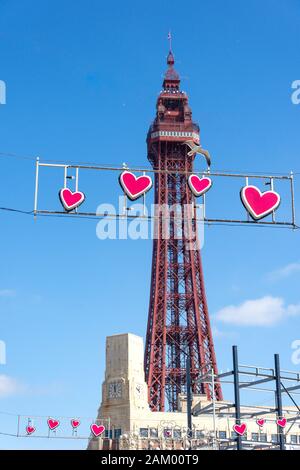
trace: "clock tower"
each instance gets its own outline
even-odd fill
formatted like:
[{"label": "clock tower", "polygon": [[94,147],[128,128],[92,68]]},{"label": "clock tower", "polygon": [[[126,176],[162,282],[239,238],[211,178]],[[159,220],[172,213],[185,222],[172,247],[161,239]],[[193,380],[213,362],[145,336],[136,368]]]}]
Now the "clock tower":
[{"label": "clock tower", "polygon": [[137,415],[144,411],[149,411],[149,407],[147,399],[147,386],[144,375],[143,356],[143,342],[141,338],[132,334],[122,334],[107,337],[106,342],[106,362],[105,379],[102,385],[102,401],[98,415],[99,418],[110,418],[113,428],[111,432],[111,437],[115,437],[115,429],[120,433],[131,428],[130,423]]}]

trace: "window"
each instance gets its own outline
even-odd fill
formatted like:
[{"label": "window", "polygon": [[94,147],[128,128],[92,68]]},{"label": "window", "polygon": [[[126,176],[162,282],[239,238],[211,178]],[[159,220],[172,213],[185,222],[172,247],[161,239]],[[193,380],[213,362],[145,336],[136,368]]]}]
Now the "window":
[{"label": "window", "polygon": [[150,428],[150,437],[153,438],[157,438],[158,436],[158,429],[156,428]]},{"label": "window", "polygon": [[173,438],[176,439],[180,439],[181,437],[181,430],[179,429],[174,429],[173,432]]},{"label": "window", "polygon": [[105,437],[111,439],[112,439],[112,430],[110,430],[106,429],[105,432]]},{"label": "window", "polygon": [[196,439],[201,439],[205,437],[205,436],[204,432],[200,430],[196,430]]},{"label": "window", "polygon": [[292,435],[291,434],[290,439],[291,444],[297,444],[298,442],[298,436],[296,435]]},{"label": "window", "polygon": [[122,433],[121,429],[115,429],[114,432],[114,437],[115,439],[119,439]]},{"label": "window", "polygon": [[227,434],[226,431],[219,431],[219,438],[221,439],[225,439],[227,438]]},{"label": "window", "polygon": [[272,434],[271,439],[272,443],[278,443],[278,435],[276,434]]},{"label": "window", "polygon": [[259,434],[257,433],[252,433],[252,441],[258,442],[259,438]]},{"label": "window", "polygon": [[261,433],[259,437],[260,442],[267,442],[267,434],[263,433]]},{"label": "window", "polygon": [[140,437],[144,438],[148,438],[148,428],[140,428]]}]

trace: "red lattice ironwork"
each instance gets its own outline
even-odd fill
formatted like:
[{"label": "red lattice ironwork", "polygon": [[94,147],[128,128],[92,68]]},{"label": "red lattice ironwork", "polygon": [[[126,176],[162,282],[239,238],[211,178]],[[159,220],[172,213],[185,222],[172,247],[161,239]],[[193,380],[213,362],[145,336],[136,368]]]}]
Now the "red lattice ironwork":
[{"label": "red lattice ironwork", "polygon": [[[168,67],[163,84],[163,89],[158,98],[156,118],[150,128],[147,139],[148,149],[148,158],[155,170],[163,170],[155,172],[155,203],[159,209],[165,205],[177,207],[176,211],[171,212],[166,226],[166,220],[161,209],[157,215],[153,251],[151,289],[145,355],[145,368],[150,408],[154,411],[174,411],[178,409],[178,395],[186,392],[186,354],[190,355],[192,389],[193,393],[206,394],[208,399],[212,399],[212,389],[208,383],[198,383],[199,375],[212,367],[217,375],[217,367],[205,291],[200,251],[198,245],[196,221],[196,213],[193,204],[194,198],[187,184],[187,174],[193,170],[194,155],[188,156],[189,148],[183,143],[187,140],[193,140],[198,143],[200,138],[198,125],[193,123],[187,95],[179,89],[180,79],[174,68],[174,58],[171,51],[167,59]],[[215,386],[215,395],[217,400],[223,400],[220,383],[216,381]],[[188,217],[185,210],[187,206],[193,208]],[[170,237],[164,236],[167,230]],[[182,235],[178,237],[178,229]]]}]

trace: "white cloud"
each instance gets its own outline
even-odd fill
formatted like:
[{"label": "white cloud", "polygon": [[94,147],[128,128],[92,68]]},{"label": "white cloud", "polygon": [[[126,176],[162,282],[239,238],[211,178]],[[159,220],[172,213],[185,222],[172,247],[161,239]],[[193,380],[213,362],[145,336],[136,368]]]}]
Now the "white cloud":
[{"label": "white cloud", "polygon": [[3,289],[1,290],[0,291],[0,297],[14,297],[16,294],[15,290],[11,289]]},{"label": "white cloud", "polygon": [[295,262],[293,263],[287,264],[287,265],[283,267],[268,274],[268,279],[272,281],[278,281],[278,280],[287,278],[296,273],[300,273],[300,262]]},{"label": "white cloud", "polygon": [[20,394],[24,395],[37,396],[58,396],[65,392],[65,384],[54,382],[42,385],[36,384],[29,384],[23,383],[10,376],[0,374],[0,399],[4,397]]},{"label": "white cloud", "polygon": [[6,375],[0,375],[0,397],[4,397],[8,396],[13,395],[23,390],[23,386],[18,383],[15,379]]},{"label": "white cloud", "polygon": [[239,305],[236,306],[232,305],[223,308],[216,313],[215,318],[221,322],[229,324],[233,324],[243,326],[271,326],[278,323],[287,317],[300,315],[300,304],[294,304],[286,305],[283,299],[279,297],[266,296],[262,298],[253,300],[247,300]]}]

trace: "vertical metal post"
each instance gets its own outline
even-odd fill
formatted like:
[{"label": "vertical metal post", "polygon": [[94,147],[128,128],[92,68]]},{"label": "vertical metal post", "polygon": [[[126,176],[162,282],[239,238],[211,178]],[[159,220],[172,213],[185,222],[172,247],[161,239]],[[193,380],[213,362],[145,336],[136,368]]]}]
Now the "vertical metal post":
[{"label": "vertical metal post", "polygon": [[77,193],[79,186],[79,169],[80,168],[76,167],[75,185],[75,190]]},{"label": "vertical metal post", "polygon": [[186,376],[187,396],[187,426],[188,430],[187,435],[188,438],[192,438],[192,406],[191,385],[191,362],[189,354],[188,353],[186,360]]},{"label": "vertical metal post", "polygon": [[[146,193],[144,193],[143,196],[143,214],[145,217],[146,213]],[[144,177],[146,174],[144,171],[143,173]]]},{"label": "vertical metal post", "polygon": [[[78,192],[79,184],[79,169],[80,168],[76,167],[75,176],[75,191]],[[77,213],[78,212],[78,208],[75,208],[75,212]]]},{"label": "vertical metal post", "polygon": [[[249,184],[249,178],[247,177],[244,179],[246,180],[246,184],[244,185],[248,186]],[[250,216],[248,212],[249,211],[246,211],[247,217],[247,221],[250,221]]]},{"label": "vertical metal post", "polygon": [[[234,387],[235,408],[235,412],[236,424],[241,424],[241,420],[240,401],[239,375],[238,364],[238,353],[237,346],[233,346],[232,350],[233,352],[233,365]],[[242,436],[238,435],[237,436],[237,450],[242,450]]]},{"label": "vertical metal post", "polygon": [[36,171],[35,186],[34,203],[34,216],[36,216],[37,209],[38,203],[38,191],[39,173],[39,157],[37,157],[36,162]]},{"label": "vertical metal post", "polygon": [[294,176],[292,171],[290,177],[291,190],[291,194],[292,210],[292,221],[294,226],[296,225],[295,214],[295,203],[294,186]]},{"label": "vertical metal post", "polygon": [[65,166],[64,169],[64,188],[68,187],[67,186],[67,166]]},{"label": "vertical metal post", "polygon": [[215,381],[214,370],[212,367],[211,371],[212,383],[212,391],[213,409],[213,431],[214,435],[213,440],[213,447],[214,449],[217,441],[216,428],[216,415],[215,396]]},{"label": "vertical metal post", "polygon": [[[274,190],[274,179],[272,178],[270,178],[270,187],[273,192]],[[273,211],[272,214],[272,221],[275,222],[276,222],[275,211]]]},{"label": "vertical metal post", "polygon": [[19,437],[20,433],[20,415],[18,415],[17,420],[17,437]]},{"label": "vertical metal post", "polygon": [[[275,396],[277,412],[277,417],[281,419],[283,415],[282,404],[281,382],[280,377],[280,363],[279,354],[275,354],[274,356],[275,364],[275,375],[276,387]],[[284,435],[284,433],[283,428],[277,425],[277,430],[279,437],[279,442],[280,450],[285,450]]]}]

